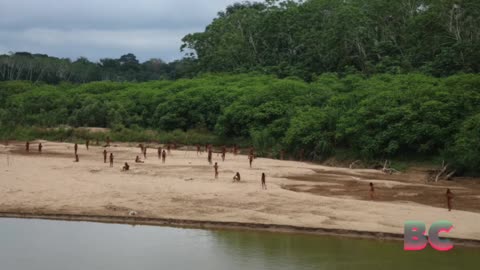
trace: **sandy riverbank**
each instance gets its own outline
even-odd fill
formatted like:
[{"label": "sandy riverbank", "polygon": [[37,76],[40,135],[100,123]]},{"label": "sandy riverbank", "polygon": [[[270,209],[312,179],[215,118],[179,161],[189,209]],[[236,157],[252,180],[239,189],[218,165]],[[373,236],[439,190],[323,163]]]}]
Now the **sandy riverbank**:
[{"label": "sandy riverbank", "polygon": [[[212,166],[208,164],[205,154],[199,156],[193,151],[173,151],[164,164],[157,158],[155,149],[149,149],[147,161],[143,164],[134,164],[135,155],[140,155],[139,148],[119,145],[107,149],[115,154],[115,164],[113,168],[103,162],[102,147],[91,147],[88,152],[82,144],[79,148],[80,163],[73,163],[73,144],[44,142],[43,154],[38,154],[34,144],[30,153],[24,153],[23,142],[0,147],[0,212],[7,216],[26,212],[28,217],[42,216],[63,219],[70,217],[102,217],[123,220],[156,220],[160,223],[166,219],[193,223],[210,223],[218,227],[231,225],[240,227],[244,224],[257,224],[258,229],[265,226],[282,231],[288,228],[302,228],[333,233],[364,232],[395,236],[403,234],[403,225],[406,220],[418,220],[430,224],[438,220],[450,220],[455,226],[449,236],[458,238],[480,240],[480,193],[477,185],[453,183],[440,183],[436,185],[426,185],[423,179],[417,179],[411,175],[400,175],[392,178],[374,170],[356,170],[328,167],[305,163],[257,158],[250,170],[246,156],[228,154],[225,163],[214,153],[214,161],[220,164],[220,178],[215,180]],[[468,205],[458,205],[459,210],[449,212],[439,203],[444,197],[444,189],[449,185],[457,193],[466,193]],[[377,184],[378,201],[368,201],[368,181]],[[260,174],[266,172],[268,190],[261,190]],[[242,183],[232,183],[232,177],[237,170],[242,175]],[[126,160],[131,166],[130,172],[122,172],[121,167]],[[424,201],[417,198],[423,194],[428,198]],[[136,212],[136,217],[128,217],[132,210]],[[182,225],[172,223],[167,225]]]}]

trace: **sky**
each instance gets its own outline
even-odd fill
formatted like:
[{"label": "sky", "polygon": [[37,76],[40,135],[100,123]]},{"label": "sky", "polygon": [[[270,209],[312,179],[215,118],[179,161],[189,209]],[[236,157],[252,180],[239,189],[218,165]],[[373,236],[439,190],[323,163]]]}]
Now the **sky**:
[{"label": "sky", "polygon": [[0,54],[23,51],[46,54],[53,56],[75,59],[82,56],[96,62],[101,58],[117,58],[126,53],[134,53],[140,61],[144,61],[153,58],[160,58],[168,62],[181,58],[184,54],[180,52],[181,40],[186,34],[203,31],[208,24],[216,17],[217,12],[224,10],[227,6],[240,0],[0,0]]}]

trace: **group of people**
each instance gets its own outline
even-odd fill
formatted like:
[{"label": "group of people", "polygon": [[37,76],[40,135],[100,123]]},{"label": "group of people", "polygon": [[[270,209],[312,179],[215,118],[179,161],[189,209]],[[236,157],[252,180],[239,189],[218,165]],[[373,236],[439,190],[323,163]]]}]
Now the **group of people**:
[{"label": "group of people", "polygon": [[[176,144],[167,144],[166,149],[163,149],[159,146],[157,150],[158,158],[162,159],[162,163],[166,162],[167,152],[171,154],[171,148],[176,149]],[[447,207],[450,212],[452,209],[452,202],[454,195],[449,188],[446,192]],[[207,153],[207,159],[210,165],[212,164],[213,146],[206,143],[205,150]],[[375,186],[371,181],[369,184],[369,196],[371,200],[376,200]],[[250,168],[252,168],[252,164],[255,157],[254,148],[250,148],[248,156],[249,164]],[[74,143],[74,154],[75,158],[74,162],[79,162],[78,149],[78,144]],[[147,158],[147,147],[140,143],[139,147],[145,159]],[[222,161],[225,161],[227,151],[227,147],[223,146],[220,152]],[[266,182],[266,177],[265,173],[262,173],[261,180],[262,189],[267,189]],[[218,179],[219,173],[219,166],[217,162],[214,163],[215,179]],[[240,182],[241,178],[240,173],[237,171],[233,178],[233,182]],[[109,158],[110,167],[113,167],[114,161],[114,157],[113,153],[110,153]],[[104,149],[103,154],[104,163],[107,163],[108,154],[107,149]],[[236,156],[238,152],[238,146],[235,143],[231,151]],[[129,171],[130,166],[126,161],[121,171]],[[196,147],[197,151],[197,155],[201,155],[203,152],[200,146],[197,143]],[[25,148],[26,152],[30,152],[30,142],[26,141]],[[38,152],[42,153],[43,144],[39,142],[38,147]],[[144,163],[139,156],[136,156],[135,163]],[[110,138],[107,136],[105,148],[106,147],[110,146]],[[90,142],[87,139],[85,144],[88,151]],[[284,160],[284,152],[282,149],[281,154],[281,159]],[[302,150],[300,154],[301,161],[302,160],[304,151]],[[95,144],[99,145],[98,139]]]}]

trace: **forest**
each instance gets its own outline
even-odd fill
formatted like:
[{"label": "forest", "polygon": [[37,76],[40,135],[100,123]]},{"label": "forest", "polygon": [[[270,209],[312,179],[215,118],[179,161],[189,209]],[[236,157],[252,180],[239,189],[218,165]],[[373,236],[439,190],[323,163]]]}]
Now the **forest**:
[{"label": "forest", "polygon": [[[442,157],[466,172],[478,170],[480,162],[480,75],[454,75],[447,78],[437,78],[421,74],[394,75],[388,74],[374,75],[368,78],[358,75],[339,76],[332,73],[326,73],[309,82],[294,78],[279,79],[272,75],[238,74],[206,74],[193,79],[184,79],[173,81],[163,80],[139,83],[97,82],[78,85],[67,83],[52,85],[18,81],[0,82],[0,113],[1,137],[15,139],[21,127],[58,127],[64,125],[76,127],[106,127],[116,131],[127,131],[132,137],[123,137],[122,140],[156,140],[155,136],[146,138],[135,136],[147,129],[166,132],[194,130],[198,133],[213,134],[229,144],[241,142],[251,143],[261,155],[278,156],[283,149],[295,159],[302,148],[308,160],[322,160],[346,150],[353,158],[372,159],[411,157]],[[206,143],[212,138],[207,136],[204,140],[184,139],[181,143]]]},{"label": "forest", "polygon": [[294,159],[303,151],[306,159],[321,161],[333,156],[348,155],[351,159],[374,160],[412,158],[446,160],[460,173],[480,173],[480,2],[476,0],[327,0],[287,1],[268,0],[264,2],[243,2],[226,7],[203,31],[185,36],[181,47],[186,57],[168,64],[155,58],[141,64],[131,52],[116,59],[101,59],[97,64],[82,57],[74,61],[25,52],[0,55],[0,138],[5,139],[30,139],[38,137],[72,136],[63,127],[110,127],[113,139],[128,141],[176,141],[180,143],[216,143],[253,145],[260,155],[276,157],[284,150]]}]

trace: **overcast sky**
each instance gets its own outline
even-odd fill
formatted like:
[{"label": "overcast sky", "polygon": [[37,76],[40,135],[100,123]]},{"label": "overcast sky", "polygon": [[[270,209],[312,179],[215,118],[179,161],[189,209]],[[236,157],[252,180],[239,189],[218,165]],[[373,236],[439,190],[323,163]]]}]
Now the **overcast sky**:
[{"label": "overcast sky", "polygon": [[123,54],[132,52],[142,61],[152,58],[161,58],[167,62],[183,57],[179,50],[182,37],[189,33],[203,31],[205,26],[209,24],[219,11],[223,10],[229,5],[240,1],[236,0],[0,0],[0,54],[12,52],[25,51],[75,59],[82,55],[94,61],[104,57],[117,58]]}]

